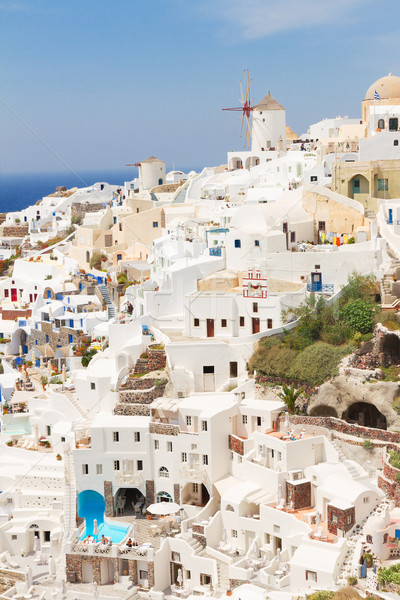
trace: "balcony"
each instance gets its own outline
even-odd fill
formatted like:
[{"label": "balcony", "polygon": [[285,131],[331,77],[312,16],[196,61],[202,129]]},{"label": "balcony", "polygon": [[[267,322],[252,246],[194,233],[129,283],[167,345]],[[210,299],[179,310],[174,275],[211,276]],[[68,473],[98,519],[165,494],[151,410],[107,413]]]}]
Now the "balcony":
[{"label": "balcony", "polygon": [[116,485],[123,486],[127,485],[136,487],[141,485],[143,482],[143,477],[142,473],[136,472],[138,473],[125,473],[122,471],[117,471],[115,481],[116,479]]},{"label": "balcony", "polygon": [[319,283],[308,283],[307,286],[307,292],[319,293],[326,294],[334,294],[334,284],[322,284],[318,282]]},{"label": "balcony", "polygon": [[213,248],[209,248],[209,255],[212,256],[222,256],[222,248],[220,247],[211,247]]},{"label": "balcony", "polygon": [[192,467],[187,466],[181,467],[180,471],[180,475],[182,479],[192,482],[196,483],[200,483],[204,481],[206,475],[205,470],[196,465]]}]

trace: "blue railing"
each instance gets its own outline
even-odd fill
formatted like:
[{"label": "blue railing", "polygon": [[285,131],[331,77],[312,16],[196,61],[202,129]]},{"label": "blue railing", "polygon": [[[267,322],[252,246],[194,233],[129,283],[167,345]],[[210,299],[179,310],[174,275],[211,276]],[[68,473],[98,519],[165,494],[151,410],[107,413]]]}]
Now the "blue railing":
[{"label": "blue railing", "polygon": [[217,247],[213,248],[209,248],[209,252],[210,256],[221,256],[222,254],[222,249],[220,248]]},{"label": "blue railing", "polygon": [[311,284],[307,284],[307,291],[317,293],[334,294],[334,284],[329,284],[313,283]]},{"label": "blue railing", "polygon": [[58,293],[56,295],[56,300],[62,301],[63,299],[63,295]]}]

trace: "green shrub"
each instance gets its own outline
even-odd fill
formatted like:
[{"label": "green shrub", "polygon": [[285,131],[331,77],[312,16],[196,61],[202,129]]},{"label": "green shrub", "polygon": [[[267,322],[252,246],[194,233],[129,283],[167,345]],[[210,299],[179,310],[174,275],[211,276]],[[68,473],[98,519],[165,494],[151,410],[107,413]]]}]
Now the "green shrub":
[{"label": "green shrub", "polygon": [[374,446],[370,439],[365,439],[362,444],[362,447],[365,449],[369,450],[373,449]]},{"label": "green shrub", "polygon": [[353,330],[349,324],[342,321],[339,321],[333,325],[323,332],[322,339],[325,342],[332,345],[339,346],[345,344],[348,340],[352,338],[353,334]]},{"label": "green shrub", "polygon": [[301,351],[294,361],[290,370],[290,377],[296,379],[304,381],[313,386],[319,385],[327,379],[336,375],[338,371],[338,366],[341,359],[351,351],[350,347],[344,346],[336,347],[323,342],[318,342]]},{"label": "green shrub", "polygon": [[357,584],[358,580],[357,577],[353,576],[349,576],[347,579],[348,584],[349,586],[353,586]]},{"label": "green shrub", "polygon": [[378,574],[378,581],[381,585],[384,584],[393,583],[400,586],[400,562],[389,567],[383,567],[379,569]]},{"label": "green shrub", "polygon": [[397,452],[392,450],[390,451],[389,452],[389,461],[391,465],[395,468],[400,469],[400,454]]},{"label": "green shrub", "polygon": [[393,402],[392,406],[394,410],[398,413],[400,413],[400,396],[393,401]]},{"label": "green shrub", "polygon": [[331,600],[336,592],[325,590],[320,590],[316,592],[315,592],[307,597],[307,600]]},{"label": "green shrub", "polygon": [[90,260],[90,268],[94,268],[97,270],[101,270],[101,263],[107,260],[107,258],[104,253],[96,252],[94,252]]},{"label": "green shrub", "polygon": [[341,309],[341,314],[344,320],[353,330],[362,334],[369,333],[373,328],[373,308],[371,304],[361,299],[357,299],[350,302]]}]

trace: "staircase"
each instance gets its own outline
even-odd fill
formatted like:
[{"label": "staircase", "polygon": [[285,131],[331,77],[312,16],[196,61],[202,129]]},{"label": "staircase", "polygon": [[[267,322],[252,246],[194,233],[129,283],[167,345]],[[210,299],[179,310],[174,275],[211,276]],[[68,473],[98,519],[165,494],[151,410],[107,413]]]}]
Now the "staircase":
[{"label": "staircase", "polygon": [[357,469],[352,462],[352,461],[347,458],[343,452],[339,443],[336,439],[331,442],[338,454],[339,463],[340,461],[346,469],[352,479],[356,480],[362,477]]},{"label": "staircase", "polygon": [[217,566],[218,582],[216,587],[217,591],[224,592],[230,588],[229,575],[229,565],[224,563],[220,561],[217,561]]},{"label": "staircase", "polygon": [[107,312],[108,318],[109,320],[115,317],[116,313],[115,308],[111,300],[108,290],[107,286],[104,284],[100,284],[99,283],[98,288],[107,306]]},{"label": "staircase", "polygon": [[65,478],[64,491],[64,532],[61,547],[60,556],[57,565],[57,579],[60,580],[65,579],[66,575],[65,545],[72,535],[76,528],[76,489],[74,467],[73,455],[71,451],[64,452],[64,474]]},{"label": "staircase", "polygon": [[387,309],[394,308],[400,303],[397,297],[392,294],[392,287],[393,277],[395,274],[397,269],[400,268],[400,261],[391,249],[387,246],[387,252],[392,260],[390,265],[388,269],[384,275],[380,283],[381,297],[382,307]]},{"label": "staircase", "polygon": [[70,402],[84,418],[86,420],[89,414],[89,411],[82,407],[77,399],[73,393],[68,393],[70,394],[66,394],[68,399]]},{"label": "staircase", "polygon": [[203,556],[207,553],[206,552],[205,548],[196,539],[192,538],[189,540],[187,540],[187,542],[192,548],[197,556]]}]

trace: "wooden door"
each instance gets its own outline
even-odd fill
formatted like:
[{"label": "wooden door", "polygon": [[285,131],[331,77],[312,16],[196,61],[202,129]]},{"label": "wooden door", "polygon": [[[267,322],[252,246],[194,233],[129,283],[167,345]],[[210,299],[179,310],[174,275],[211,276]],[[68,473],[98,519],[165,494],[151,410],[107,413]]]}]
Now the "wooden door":
[{"label": "wooden door", "polygon": [[257,316],[257,318],[252,317],[252,333],[255,334],[260,332],[260,320]]},{"label": "wooden door", "polygon": [[207,319],[207,337],[214,337],[214,319]]}]

